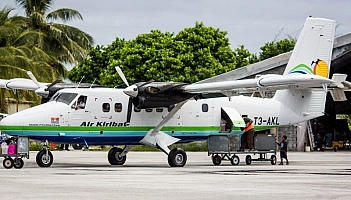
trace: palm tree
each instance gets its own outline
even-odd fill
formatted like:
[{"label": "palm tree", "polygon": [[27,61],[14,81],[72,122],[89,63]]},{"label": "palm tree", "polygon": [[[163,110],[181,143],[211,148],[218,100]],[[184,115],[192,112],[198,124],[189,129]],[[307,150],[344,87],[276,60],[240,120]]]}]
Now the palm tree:
[{"label": "palm tree", "polygon": [[[41,50],[32,45],[30,41],[28,44],[21,44],[19,37],[26,28],[26,23],[22,17],[12,16],[14,17],[9,17],[10,12],[14,9],[7,7],[2,8],[0,11],[0,78],[6,78],[23,77],[27,76],[26,71],[30,70],[37,73],[46,75],[46,79],[51,79],[58,76],[52,77],[52,67],[48,64],[53,62],[56,66],[60,64],[51,57]],[[13,93],[4,89],[0,89],[0,112],[7,112],[7,105],[5,99],[7,97],[15,98],[18,100],[24,98],[29,98],[35,100],[40,100],[33,92],[23,91],[19,92]]]},{"label": "palm tree", "polygon": [[[83,18],[79,12],[73,9],[63,8],[48,12],[53,2],[52,0],[15,0],[16,4],[25,10],[26,18],[28,25],[28,30],[23,35],[23,37],[30,37],[35,40],[39,48],[56,58],[62,63],[76,64],[84,59],[87,54],[87,50],[91,48],[93,41],[91,36],[77,28],[64,24],[73,19],[78,19],[82,20]],[[57,69],[59,73],[65,75],[65,69]],[[63,23],[53,22],[60,19]]]},{"label": "palm tree", "polygon": [[[59,77],[66,77],[67,71],[64,65],[66,63],[75,64],[85,58],[87,51],[93,43],[92,37],[86,33],[74,27],[63,24],[73,19],[83,19],[80,13],[75,10],[65,8],[56,10],[46,13],[54,2],[50,0],[15,0],[16,4],[24,9],[26,16],[24,17],[19,16],[9,17],[9,14],[13,9],[6,7],[0,11],[0,76],[7,79],[15,77],[26,77],[26,71],[31,71],[38,76],[38,81],[50,82]],[[0,90],[0,111],[7,110],[4,101],[5,96],[14,94]],[[25,96],[29,95],[31,99],[36,98],[33,92],[21,92]],[[54,23],[57,19],[61,20],[64,23]],[[18,92],[16,96],[18,99]]]}]

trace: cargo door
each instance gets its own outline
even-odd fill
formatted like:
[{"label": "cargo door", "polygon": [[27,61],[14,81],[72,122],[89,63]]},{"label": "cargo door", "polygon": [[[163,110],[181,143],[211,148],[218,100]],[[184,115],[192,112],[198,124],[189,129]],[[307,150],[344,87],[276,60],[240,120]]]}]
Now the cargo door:
[{"label": "cargo door", "polygon": [[[227,107],[222,107],[221,114],[221,118],[224,123],[225,121],[225,127],[223,130],[224,124],[221,123],[221,132],[230,132],[235,128],[245,127],[245,124],[241,116],[236,109]],[[223,131],[224,130],[226,131]]]}]

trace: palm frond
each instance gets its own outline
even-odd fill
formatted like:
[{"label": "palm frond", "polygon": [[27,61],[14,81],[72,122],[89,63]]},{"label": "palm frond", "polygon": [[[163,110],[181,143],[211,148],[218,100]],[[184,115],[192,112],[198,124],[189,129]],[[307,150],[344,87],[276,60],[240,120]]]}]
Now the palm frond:
[{"label": "palm frond", "polygon": [[45,18],[48,20],[54,21],[58,19],[62,20],[64,23],[68,21],[72,21],[70,20],[75,19],[83,20],[83,18],[81,14],[76,10],[66,8],[62,8],[53,11],[47,14]]}]

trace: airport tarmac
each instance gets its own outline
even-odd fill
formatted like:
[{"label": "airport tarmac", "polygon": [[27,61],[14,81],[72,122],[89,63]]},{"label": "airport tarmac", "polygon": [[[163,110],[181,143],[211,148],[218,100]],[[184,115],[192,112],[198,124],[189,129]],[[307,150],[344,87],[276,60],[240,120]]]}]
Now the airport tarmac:
[{"label": "airport tarmac", "polygon": [[161,199],[166,200],[178,199],[224,200],[229,199],[301,199],[351,199],[351,151],[299,152],[289,152],[290,165],[272,165],[268,162],[253,162],[249,166],[245,164],[245,155],[240,155],[240,165],[232,166],[229,161],[223,161],[221,165],[215,167],[206,152],[187,152],[188,158],[187,164],[181,168],[172,168],[168,166],[166,154],[159,152],[130,152],[127,156],[127,160],[124,166],[112,166],[107,163],[107,152],[77,151],[54,151],[54,164],[49,168],[39,168],[35,162],[36,152],[30,152],[30,159],[25,159],[25,166],[21,169],[5,169],[0,165],[0,200],[29,199],[63,199],[67,200],[72,199]]}]

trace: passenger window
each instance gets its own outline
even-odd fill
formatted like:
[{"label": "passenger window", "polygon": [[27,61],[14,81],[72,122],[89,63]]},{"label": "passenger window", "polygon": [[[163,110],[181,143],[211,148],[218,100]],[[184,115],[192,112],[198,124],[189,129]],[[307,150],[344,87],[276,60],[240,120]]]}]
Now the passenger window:
[{"label": "passenger window", "polygon": [[208,104],[202,104],[202,112],[208,112]]},{"label": "passenger window", "polygon": [[115,104],[114,108],[115,112],[121,112],[122,110],[122,104],[120,103],[115,103]]},{"label": "passenger window", "polygon": [[141,109],[139,109],[136,107],[134,107],[134,112],[141,112]]},{"label": "passenger window", "polygon": [[156,108],[156,112],[163,112],[163,108]]},{"label": "passenger window", "polygon": [[146,108],[145,111],[148,112],[152,112],[152,109],[150,108]]},{"label": "passenger window", "polygon": [[110,110],[110,104],[108,103],[103,103],[102,106],[102,111],[105,112],[109,112]]}]

